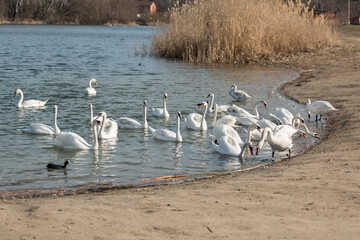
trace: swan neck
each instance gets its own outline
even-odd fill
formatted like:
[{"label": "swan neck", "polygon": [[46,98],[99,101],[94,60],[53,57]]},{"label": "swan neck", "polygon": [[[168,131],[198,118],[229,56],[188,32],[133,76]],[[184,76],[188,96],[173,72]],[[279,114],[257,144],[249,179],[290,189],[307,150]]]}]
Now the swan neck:
[{"label": "swan neck", "polygon": [[96,123],[93,123],[93,136],[94,138],[93,149],[97,150],[99,146],[98,141],[98,135],[96,129]]},{"label": "swan neck", "polygon": [[[213,112],[212,107],[213,109],[214,103],[214,95],[211,95],[210,106],[210,110],[208,111]],[[216,108],[215,111],[216,113]]]},{"label": "swan neck", "polygon": [[305,124],[301,123],[301,125],[300,123],[297,129],[298,131],[300,127],[303,127],[304,131],[305,129],[306,134],[312,135],[312,134],[309,130],[307,126]]},{"label": "swan neck", "polygon": [[272,130],[270,128],[266,127],[264,130],[260,140],[258,144],[258,148],[260,148],[261,149],[266,139],[268,139],[268,141],[272,142],[273,138]]},{"label": "swan neck", "polygon": [[93,107],[91,103],[90,105],[90,124],[92,124],[93,118]]},{"label": "swan neck", "polygon": [[258,104],[263,103],[261,102],[257,102],[254,107],[255,115],[256,115],[256,119],[259,119],[259,115],[258,111],[257,107],[258,109]]},{"label": "swan neck", "polygon": [[19,91],[20,97],[20,98],[17,105],[19,107],[23,106],[22,105],[23,100],[24,96],[22,91],[21,90]]},{"label": "swan neck", "polygon": [[102,118],[103,116],[102,125],[100,129],[100,133],[98,134],[103,134],[105,130],[105,126],[106,118],[107,117],[105,112],[104,114],[103,112],[103,114]]},{"label": "swan neck", "polygon": [[[214,126],[217,120],[217,104],[215,104],[214,114],[212,124]],[[210,108],[211,110],[211,105]]]},{"label": "swan neck", "polygon": [[208,105],[206,104],[204,112],[202,116],[202,118],[200,128],[203,129],[203,126],[205,122],[206,124],[205,119],[206,113],[208,109]]},{"label": "swan neck", "polygon": [[148,128],[147,115],[147,108],[148,107],[144,106],[143,119],[143,126],[144,128]]},{"label": "swan neck", "polygon": [[163,99],[163,111],[165,114],[166,110],[166,101],[164,97]]},{"label": "swan neck", "polygon": [[57,125],[57,114],[58,110],[56,107],[54,114],[54,126],[55,134],[59,134],[60,132],[60,130]]},{"label": "swan neck", "polygon": [[180,118],[178,115],[177,120],[177,127],[176,138],[178,141],[182,141],[182,138],[180,132]]},{"label": "swan neck", "polygon": [[93,80],[91,79],[89,82],[89,87],[92,88],[92,84]]}]

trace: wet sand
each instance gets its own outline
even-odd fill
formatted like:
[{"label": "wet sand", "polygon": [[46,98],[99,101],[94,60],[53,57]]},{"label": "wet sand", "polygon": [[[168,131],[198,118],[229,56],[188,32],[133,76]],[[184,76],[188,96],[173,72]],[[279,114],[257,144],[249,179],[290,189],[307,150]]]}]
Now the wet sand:
[{"label": "wet sand", "polygon": [[84,194],[62,197],[53,197],[26,199],[0,199],[0,239],[199,239],[358,239],[360,234],[360,125],[359,121],[360,117],[360,26],[342,26],[337,31],[340,35],[341,43],[339,47],[325,50],[315,54],[301,54],[295,57],[281,60],[275,64],[296,69],[301,73],[298,79],[285,85],[281,90],[288,96],[302,103],[308,98],[315,100],[327,100],[341,110],[328,115],[327,137],[302,155],[264,167],[249,171],[178,184],[118,190],[110,190],[98,193]]}]

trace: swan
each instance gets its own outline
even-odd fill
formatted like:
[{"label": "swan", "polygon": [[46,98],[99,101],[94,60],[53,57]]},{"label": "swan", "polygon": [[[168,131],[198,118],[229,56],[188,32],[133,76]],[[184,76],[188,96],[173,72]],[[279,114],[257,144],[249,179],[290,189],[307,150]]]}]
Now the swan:
[{"label": "swan", "polygon": [[241,90],[239,90],[237,89],[237,85],[233,84],[235,85],[232,85],[230,90],[229,93],[234,99],[239,101],[243,101],[247,100],[251,98],[251,96],[245,92]]},{"label": "swan", "polygon": [[181,113],[182,112],[178,111],[177,118],[177,129],[176,133],[167,129],[162,129],[156,130],[150,127],[151,128],[149,128],[154,138],[158,139],[159,140],[169,141],[178,142],[182,142],[182,137],[180,133],[180,119],[182,118]]},{"label": "swan", "polygon": [[18,92],[20,95],[20,99],[17,105],[18,108],[22,108],[20,107],[27,108],[31,108],[42,107],[46,104],[49,99],[45,100],[46,101],[36,100],[32,100],[34,99],[23,101],[24,96],[22,90],[18,89],[16,89],[14,93],[14,98]]},{"label": "swan", "polygon": [[[275,108],[275,110],[273,114],[281,120],[282,124],[292,124],[292,121],[294,117],[293,115],[290,111],[285,108]],[[271,116],[270,113],[269,115]]]},{"label": "swan", "polygon": [[234,138],[229,135],[225,135],[220,138],[218,139],[220,140],[214,140],[212,143],[212,147],[221,154],[229,155],[234,156],[238,156],[242,159],[243,159],[245,152],[246,148],[250,149],[251,154],[253,154],[253,150],[251,144],[251,138],[250,133],[253,129],[257,128],[260,132],[260,126],[256,125],[258,124],[254,124],[249,127],[245,143],[242,144],[242,148],[240,145]]},{"label": "swan", "polygon": [[214,107],[214,111],[215,111],[211,125],[213,127],[223,124],[226,125],[235,126],[236,121],[236,117],[230,115],[226,115],[217,120],[218,106],[215,102]]},{"label": "swan", "polygon": [[[267,127],[268,127],[272,130],[274,130],[277,125],[269,120],[262,118],[264,119],[254,121],[254,123],[258,124],[261,128],[261,131],[265,130],[263,129]],[[258,131],[254,129],[253,129],[250,134],[251,134],[251,139],[256,140],[254,141],[259,141],[261,137],[261,132]]]},{"label": "swan", "polygon": [[255,114],[252,114],[247,111],[244,109],[235,105],[233,105],[229,108],[228,108],[226,113],[227,113],[234,116],[241,118],[252,118],[259,119],[259,114],[257,108],[259,104],[263,104],[265,108],[266,109],[267,109],[267,105],[266,101],[263,100],[261,101],[256,102],[254,106],[254,110]]},{"label": "swan", "polygon": [[95,127],[97,124],[101,125],[100,121],[95,120],[94,119],[92,123],[93,133],[93,137],[94,141],[93,144],[90,144],[82,138],[82,137],[75,133],[69,132],[62,132],[56,136],[53,146],[65,149],[69,149],[90,150],[96,150],[98,149],[98,145],[97,130],[96,132]]},{"label": "swan", "polygon": [[121,117],[116,120],[117,123],[120,128],[141,128],[146,129],[148,128],[147,115],[147,102],[145,99],[143,102],[143,122],[142,124],[136,120],[131,118],[125,117]]},{"label": "swan", "polygon": [[89,88],[88,86],[85,90],[85,94],[91,96],[92,96],[96,95],[96,91],[92,86],[92,82],[93,82],[97,85],[98,83],[96,79],[94,78],[92,79],[91,79],[89,83]]},{"label": "swan", "polygon": [[[208,93],[210,94],[206,97],[209,98],[210,96],[210,101],[209,112],[211,113],[215,110],[213,106],[214,106],[214,93]],[[218,112],[222,112],[227,110],[230,106],[231,105],[218,105],[217,113]]]},{"label": "swan", "polygon": [[30,124],[29,128],[23,129],[23,132],[34,134],[45,135],[50,135],[59,134],[60,132],[60,130],[57,125],[57,118],[58,106],[56,105],[54,105],[54,127],[49,126],[44,124],[38,123]]},{"label": "swan", "polygon": [[153,114],[159,117],[162,117],[169,118],[169,114],[166,108],[167,98],[168,100],[167,93],[164,93],[163,100],[163,108],[152,108]]},{"label": "swan", "polygon": [[[102,139],[106,139],[113,138],[117,137],[118,130],[118,126],[116,122],[110,119],[109,118],[109,122],[107,122],[107,116],[106,112],[100,112],[97,118],[98,121],[102,116],[102,122],[101,127],[99,133],[99,138]],[[106,128],[104,125],[105,122],[109,124],[108,128],[107,126]]]},{"label": "swan", "polygon": [[[89,103],[90,113],[90,126],[92,125],[92,121],[95,119],[96,119],[101,122],[102,122],[102,118],[98,118],[98,115],[93,116],[93,107],[92,103]],[[110,124],[110,120],[108,119],[106,119],[104,126],[105,127],[109,126]],[[101,127],[100,125],[96,125],[96,128],[95,128],[98,134],[99,134],[100,129]]]},{"label": "swan", "polygon": [[308,99],[307,98],[306,107],[308,113],[308,117],[310,120],[310,114],[312,113],[316,114],[316,121],[318,121],[318,115],[320,115],[319,117],[319,121],[321,121],[322,115],[333,111],[337,111],[339,109],[337,109],[330,104],[330,102],[321,100],[316,101],[312,102],[310,101],[312,100]]},{"label": "swan", "polygon": [[243,144],[244,143],[243,141],[236,130],[234,130],[231,126],[222,124],[222,125],[215,126],[212,130],[212,134],[209,134],[210,137],[214,140],[219,139],[224,136],[227,135],[229,136],[239,144]]},{"label": "swan", "polygon": [[[293,145],[291,136],[286,132],[284,131],[279,131],[273,132],[270,128],[266,127],[263,132],[260,140],[257,146],[256,156],[258,153],[260,151],[264,144],[265,140],[267,140],[272,149],[272,156],[271,160],[274,161],[274,155],[276,150],[278,152],[289,151],[288,157],[291,158],[291,149]],[[302,136],[306,137],[306,134]]]},{"label": "swan", "polygon": [[202,107],[205,106],[205,109],[203,115],[201,115],[197,113],[190,113],[184,120],[186,124],[186,127],[195,130],[207,130],[207,124],[205,119],[206,113],[208,109],[208,102],[203,102],[199,104],[198,103],[198,107]]}]

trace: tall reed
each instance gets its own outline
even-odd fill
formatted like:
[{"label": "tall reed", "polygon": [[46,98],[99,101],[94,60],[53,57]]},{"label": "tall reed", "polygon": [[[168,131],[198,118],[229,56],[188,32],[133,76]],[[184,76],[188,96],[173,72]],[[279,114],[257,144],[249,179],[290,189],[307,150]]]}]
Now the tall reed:
[{"label": "tall reed", "polygon": [[265,60],[270,60],[300,52],[306,52],[333,45],[336,41],[331,28],[322,17],[314,17],[313,12],[299,0],[292,1],[276,0],[196,0],[192,3],[188,3],[181,6],[176,6],[171,10],[170,23],[166,26],[159,26],[152,37],[151,44],[152,53],[162,57],[181,59],[185,61],[198,62],[257,62]]}]

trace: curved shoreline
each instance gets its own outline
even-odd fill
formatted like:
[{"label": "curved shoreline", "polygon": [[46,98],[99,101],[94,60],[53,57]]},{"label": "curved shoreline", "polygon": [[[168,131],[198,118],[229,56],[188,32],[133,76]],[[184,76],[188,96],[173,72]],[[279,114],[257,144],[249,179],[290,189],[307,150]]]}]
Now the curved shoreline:
[{"label": "curved shoreline", "polygon": [[98,193],[77,195],[60,198],[46,198],[1,200],[0,217],[5,220],[0,226],[2,239],[31,238],[44,239],[48,238],[87,239],[91,238],[106,239],[199,239],[220,238],[239,239],[239,236],[246,239],[277,239],[281,238],[300,239],[356,239],[360,233],[358,225],[360,218],[360,168],[358,162],[360,154],[359,121],[360,97],[358,93],[360,88],[358,63],[360,59],[360,26],[339,28],[342,40],[347,44],[343,47],[322,51],[316,54],[306,54],[283,60],[275,63],[292,67],[300,72],[300,77],[282,87],[282,92],[289,97],[303,104],[307,98],[328,100],[341,110],[342,115],[330,114],[328,120],[327,137],[312,148],[288,161],[281,161],[271,165],[249,171],[175,185],[163,185],[102,192]]}]

